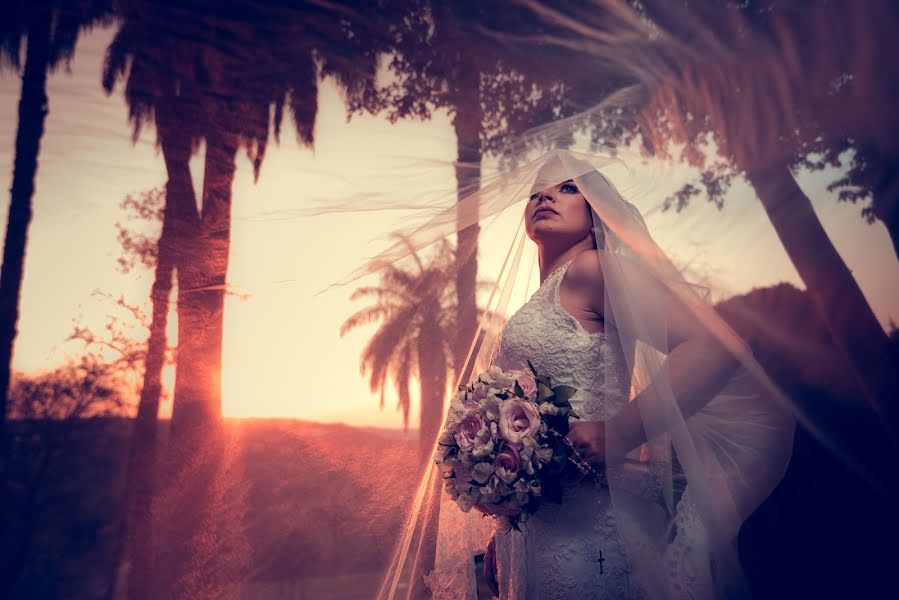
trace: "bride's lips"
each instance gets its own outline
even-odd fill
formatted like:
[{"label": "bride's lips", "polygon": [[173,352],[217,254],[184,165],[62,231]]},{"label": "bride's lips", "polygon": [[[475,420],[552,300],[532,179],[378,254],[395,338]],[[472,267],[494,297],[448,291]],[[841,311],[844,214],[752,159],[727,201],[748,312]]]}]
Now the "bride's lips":
[{"label": "bride's lips", "polygon": [[555,214],[559,214],[555,210],[549,207],[545,206],[537,209],[533,214],[533,218],[536,218],[542,214],[546,214],[548,213]]}]

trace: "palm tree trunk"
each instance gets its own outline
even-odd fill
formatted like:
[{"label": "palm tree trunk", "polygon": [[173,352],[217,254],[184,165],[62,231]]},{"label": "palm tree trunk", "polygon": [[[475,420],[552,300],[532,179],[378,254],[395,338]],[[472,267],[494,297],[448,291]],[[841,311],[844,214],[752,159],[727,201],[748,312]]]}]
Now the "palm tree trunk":
[{"label": "palm tree trunk", "polygon": [[[167,319],[175,262],[172,240],[173,212],[167,201],[164,209],[162,230],[158,245],[157,261],[153,286],[151,292],[152,314],[143,381],[137,416],[133,424],[126,488],[126,511],[123,529],[122,556],[117,557],[119,575],[111,587],[109,598],[114,598],[118,582],[128,581],[128,597],[132,600],[141,600],[153,598],[154,542],[151,514],[152,499],[156,482],[158,409],[162,387],[161,376],[165,360]],[[167,189],[167,197],[176,191]]]},{"label": "palm tree trunk", "polygon": [[[468,68],[460,68],[462,76],[456,98],[453,124],[457,140],[458,158],[456,164],[457,194],[459,201],[478,189],[480,181],[481,148],[480,141],[481,125],[483,117],[478,90],[480,74],[473,64]],[[464,215],[460,212],[459,218],[474,221],[472,225],[458,231],[456,252],[457,336],[454,351],[454,370],[457,377],[463,372],[466,357],[477,328],[477,306],[476,291],[478,238],[480,229],[475,215]]]},{"label": "palm tree trunk", "polygon": [[[206,428],[217,426],[221,416],[221,380],[224,295],[230,245],[230,223],[231,191],[235,170],[236,144],[224,135],[218,134],[208,136],[205,164],[202,217],[198,217],[197,230],[189,249],[179,264],[179,353],[176,368],[175,397],[172,421],[173,436],[201,439]],[[182,338],[181,331],[190,336],[189,340]]]},{"label": "palm tree trunk", "polygon": [[747,175],[766,211],[782,243],[805,285],[810,297],[827,326],[834,341],[852,369],[867,399],[877,412],[882,413],[892,427],[896,427],[896,406],[899,390],[896,374],[899,370],[887,336],[874,314],[847,266],[839,255],[815,214],[809,199],[800,188],[787,167],[782,165],[762,170],[750,170]]},{"label": "palm tree trunk", "polygon": [[418,473],[428,473],[427,467],[432,466],[429,476],[430,486],[427,504],[428,508],[422,517],[421,528],[422,543],[415,565],[415,586],[410,597],[415,598],[430,597],[430,592],[424,587],[423,576],[432,570],[436,559],[436,536],[439,519],[440,503],[429,501],[440,497],[443,492],[443,483],[434,466],[428,464],[432,449],[443,421],[445,400],[447,391],[445,355],[439,348],[440,333],[436,323],[426,321],[422,324],[417,345],[420,386],[419,463]]},{"label": "palm tree trunk", "polygon": [[172,250],[174,257],[178,288],[177,305],[178,329],[178,343],[175,355],[176,369],[175,376],[171,436],[174,441],[182,434],[180,425],[185,406],[202,403],[203,393],[197,373],[200,367],[196,341],[202,331],[202,323],[192,318],[196,311],[191,304],[194,300],[191,289],[201,287],[202,256],[199,250],[202,246],[200,220],[189,167],[191,152],[190,140],[178,132],[177,127],[167,127],[162,114],[158,117],[159,136],[168,175],[166,206],[172,212]]},{"label": "palm tree trunk", "polygon": [[46,86],[49,56],[50,18],[49,11],[32,11],[28,26],[26,58],[18,111],[19,120],[15,148],[15,157],[8,218],[0,277],[0,475],[4,475],[7,452],[6,417],[14,346],[19,316],[19,304],[28,231],[32,217],[32,205],[40,146],[46,116],[49,110]]},{"label": "palm tree trunk", "polygon": [[[7,430],[7,415],[13,353],[19,316],[19,305],[28,231],[32,216],[32,205],[41,139],[48,110],[46,87],[49,56],[50,16],[48,11],[33,11],[28,27],[26,58],[18,110],[19,120],[16,141],[14,167],[7,227],[0,270],[0,532],[0,545],[5,551],[14,548],[14,542],[9,538],[17,528],[10,527],[5,521],[13,516],[12,502],[7,488],[8,458],[11,454],[12,439]],[[13,589],[26,559],[22,552],[11,552],[0,561],[0,589],[9,592]],[[30,537],[26,537],[18,545],[30,545]],[[26,526],[24,535],[31,536]]]},{"label": "palm tree trunk", "polygon": [[[189,171],[190,145],[184,138],[163,146],[170,183],[167,205],[172,207],[174,239],[172,244],[178,285],[178,342],[173,412],[170,441],[166,455],[166,496],[158,510],[177,519],[177,531],[162,531],[166,551],[158,556],[158,576],[153,577],[155,590],[178,595],[197,578],[213,580],[216,576],[212,563],[194,564],[206,536],[207,543],[212,533],[204,530],[203,519],[207,517],[212,500],[208,487],[222,461],[221,400],[221,352],[222,314],[230,225],[230,203],[236,147],[211,134],[207,139],[202,212],[198,210]],[[161,139],[173,137],[160,135]]]},{"label": "palm tree trunk", "polygon": [[447,391],[445,355],[440,350],[440,331],[436,324],[426,322],[422,324],[417,347],[420,385],[421,389],[420,397],[419,452],[422,463],[428,459],[443,421],[444,407]]},{"label": "palm tree trunk", "polygon": [[222,364],[224,305],[229,261],[232,196],[232,189],[236,168],[235,161],[238,144],[231,134],[217,133],[207,138],[207,147],[202,215],[202,223],[207,246],[208,296],[211,325],[207,332],[205,353],[210,367],[208,373],[210,378],[207,383],[215,417],[220,419],[222,411]]}]

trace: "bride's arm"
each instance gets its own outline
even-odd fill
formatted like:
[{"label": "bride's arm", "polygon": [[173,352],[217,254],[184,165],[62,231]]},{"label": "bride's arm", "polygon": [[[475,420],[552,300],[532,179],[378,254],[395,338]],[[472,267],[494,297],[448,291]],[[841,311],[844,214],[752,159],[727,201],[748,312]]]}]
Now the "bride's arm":
[{"label": "bride's arm", "polygon": [[729,331],[722,330],[717,336],[708,327],[722,327],[720,320],[712,319],[708,326],[704,325],[688,307],[669,290],[659,290],[668,297],[665,303],[669,352],[653,381],[609,421],[606,428],[608,459],[615,460],[647,441],[647,433],[644,428],[645,416],[652,420],[652,415],[646,415],[641,411],[668,410],[669,389],[684,420],[701,409],[723,388],[740,364],[734,353],[719,338],[732,339],[742,353],[749,349]]},{"label": "bride's arm", "polygon": [[725,385],[740,363],[713,335],[705,333],[689,337],[674,347],[662,365],[663,372],[605,425],[607,460],[614,461],[622,458],[628,452],[646,442],[648,437],[644,427],[644,416],[641,411],[659,407],[664,410],[667,394],[663,387],[666,382],[684,420],[705,406]]},{"label": "bride's arm", "polygon": [[[580,443],[585,451],[597,462],[620,460],[627,453],[648,440],[644,426],[644,415],[640,410],[649,411],[656,407],[665,412],[668,400],[666,384],[684,420],[704,406],[722,389],[739,365],[737,358],[683,303],[666,290],[657,289],[657,293],[667,293],[666,310],[667,334],[669,352],[653,382],[642,391],[623,409],[606,423],[574,423],[570,437],[574,444]],[[591,283],[596,290],[603,285],[602,274],[597,261],[593,268],[580,271],[595,280]],[[596,312],[604,311],[604,306],[590,306]],[[593,296],[597,303],[602,302],[598,294]]]}]

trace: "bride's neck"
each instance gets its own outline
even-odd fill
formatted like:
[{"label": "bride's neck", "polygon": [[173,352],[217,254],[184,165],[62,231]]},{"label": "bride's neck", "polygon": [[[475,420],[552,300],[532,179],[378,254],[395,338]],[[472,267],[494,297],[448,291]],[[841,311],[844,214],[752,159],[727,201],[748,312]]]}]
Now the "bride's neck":
[{"label": "bride's neck", "polygon": [[545,280],[547,276],[560,266],[581,253],[594,248],[592,240],[592,235],[589,235],[573,245],[557,247],[546,244],[539,246],[539,257],[540,279],[541,283]]}]

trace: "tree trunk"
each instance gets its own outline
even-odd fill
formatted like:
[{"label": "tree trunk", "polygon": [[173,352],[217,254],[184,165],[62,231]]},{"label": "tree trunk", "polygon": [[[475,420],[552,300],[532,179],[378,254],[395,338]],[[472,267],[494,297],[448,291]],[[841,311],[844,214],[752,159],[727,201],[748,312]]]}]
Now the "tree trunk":
[{"label": "tree trunk", "polygon": [[440,346],[440,332],[435,322],[426,320],[421,329],[417,345],[420,387],[420,398],[419,453],[422,464],[429,459],[433,445],[437,438],[444,414],[443,409],[447,392],[445,355]]},{"label": "tree trunk", "polygon": [[232,194],[232,187],[235,175],[235,161],[237,150],[237,142],[230,134],[217,132],[207,138],[207,149],[205,165],[202,216],[202,227],[206,247],[207,291],[203,292],[203,302],[207,307],[211,325],[205,330],[203,353],[208,365],[206,385],[210,395],[211,413],[217,421],[222,416],[222,369],[224,302],[229,261]]},{"label": "tree trunk", "polygon": [[786,165],[762,170],[749,171],[747,175],[765,209],[774,228],[837,346],[852,369],[866,398],[876,411],[884,416],[891,427],[896,428],[896,404],[899,393],[896,374],[898,370],[887,336],[849,270],[830,240],[815,214],[809,199],[800,188]]},{"label": "tree trunk", "polygon": [[[199,522],[202,510],[205,481],[199,479],[197,466],[211,447],[213,438],[208,431],[201,435],[196,422],[189,427],[183,418],[185,407],[206,406],[201,371],[203,363],[198,343],[203,334],[204,323],[196,318],[195,295],[191,291],[202,286],[203,261],[200,217],[189,166],[192,150],[190,140],[180,132],[175,122],[171,126],[163,121],[158,123],[160,140],[169,178],[167,189],[166,207],[172,211],[172,246],[178,290],[177,295],[178,341],[175,356],[175,375],[172,419],[170,424],[169,441],[158,470],[160,484],[153,502],[153,522],[156,549],[151,559],[153,565],[152,590],[163,596],[170,596],[174,585],[192,568],[192,536],[189,527]],[[176,536],[171,533],[172,521],[176,518],[179,531]]]},{"label": "tree trunk", "polygon": [[29,11],[31,15],[28,25],[26,58],[18,111],[18,124],[8,220],[0,272],[0,475],[4,475],[7,450],[6,442],[7,434],[6,427],[8,396],[11,376],[13,352],[19,316],[19,304],[25,257],[25,250],[32,213],[32,202],[38,165],[38,159],[48,105],[46,86],[49,56],[50,18],[49,11]]},{"label": "tree trunk", "polygon": [[12,441],[7,429],[8,400],[12,367],[12,360],[19,316],[19,305],[25,258],[25,250],[32,213],[32,202],[38,165],[38,158],[48,107],[46,88],[49,55],[50,15],[44,11],[32,11],[31,20],[28,24],[26,59],[18,111],[18,124],[8,220],[0,272],[0,547],[5,555],[0,561],[0,589],[10,591],[15,584],[26,557],[7,551],[13,548],[12,532],[18,529],[5,523],[14,514],[7,487],[8,461],[11,455]]},{"label": "tree trunk", "polygon": [[221,541],[204,524],[214,503],[211,488],[224,459],[222,452],[221,404],[222,312],[229,240],[231,187],[235,170],[236,146],[214,133],[207,137],[202,210],[198,210],[189,171],[190,145],[187,139],[163,146],[172,196],[166,199],[173,212],[173,250],[178,286],[178,341],[173,411],[170,440],[166,454],[165,495],[157,507],[166,530],[160,533],[165,552],[158,555],[158,577],[154,576],[154,588],[166,594],[179,595],[198,581],[216,581],[215,564],[198,559],[204,544]]},{"label": "tree trunk", "polygon": [[175,127],[166,127],[159,122],[161,146],[168,176],[166,207],[172,211],[172,249],[174,256],[178,288],[177,305],[178,327],[178,342],[175,355],[176,366],[171,431],[171,439],[176,439],[181,433],[179,426],[184,405],[194,405],[203,401],[203,392],[197,372],[201,367],[196,341],[202,332],[202,324],[192,318],[196,311],[192,306],[191,288],[201,287],[202,261],[200,231],[200,218],[189,167],[191,145],[189,140],[178,134]]},{"label": "tree trunk", "polygon": [[[175,261],[172,241],[173,229],[173,211],[167,200],[164,208],[162,230],[158,243],[157,261],[153,286],[151,292],[152,314],[143,381],[137,415],[133,425],[126,485],[126,510],[123,530],[122,553],[118,567],[119,575],[111,588],[109,598],[114,598],[117,585],[127,581],[128,597],[132,600],[153,599],[154,547],[151,508],[157,476],[157,437],[158,411],[162,387],[161,376],[165,361],[167,320]],[[177,193],[171,180],[167,185],[166,198]]]},{"label": "tree trunk", "polygon": [[230,223],[231,191],[235,170],[236,143],[222,135],[210,135],[207,139],[204,181],[202,217],[197,214],[195,201],[191,198],[182,199],[183,214],[193,211],[189,218],[194,227],[189,242],[179,255],[178,270],[179,295],[178,300],[179,338],[172,425],[173,437],[201,439],[207,427],[216,427],[221,417],[221,384],[223,308],[230,242]]},{"label": "tree trunk", "polygon": [[440,347],[439,330],[433,322],[426,319],[421,328],[417,345],[420,386],[420,399],[419,450],[418,473],[428,478],[430,491],[426,495],[424,501],[425,510],[421,517],[419,534],[422,538],[414,563],[413,585],[409,598],[426,598],[431,596],[424,583],[424,577],[434,568],[436,557],[436,539],[439,520],[440,504],[439,499],[444,492],[443,483],[435,465],[429,465],[431,452],[444,418],[443,408],[447,391],[445,354]]},{"label": "tree trunk", "polygon": [[[461,200],[478,189],[480,181],[481,148],[480,135],[483,116],[479,94],[479,71],[472,65],[468,68],[460,68],[461,75],[456,98],[453,124],[457,139],[458,157],[455,168],[457,183],[457,198]],[[465,366],[465,361],[477,328],[477,302],[476,293],[478,236],[480,231],[476,215],[463,214],[460,206],[459,218],[475,222],[457,233],[456,261],[457,329],[457,338],[454,345],[454,371],[458,379]]]}]

